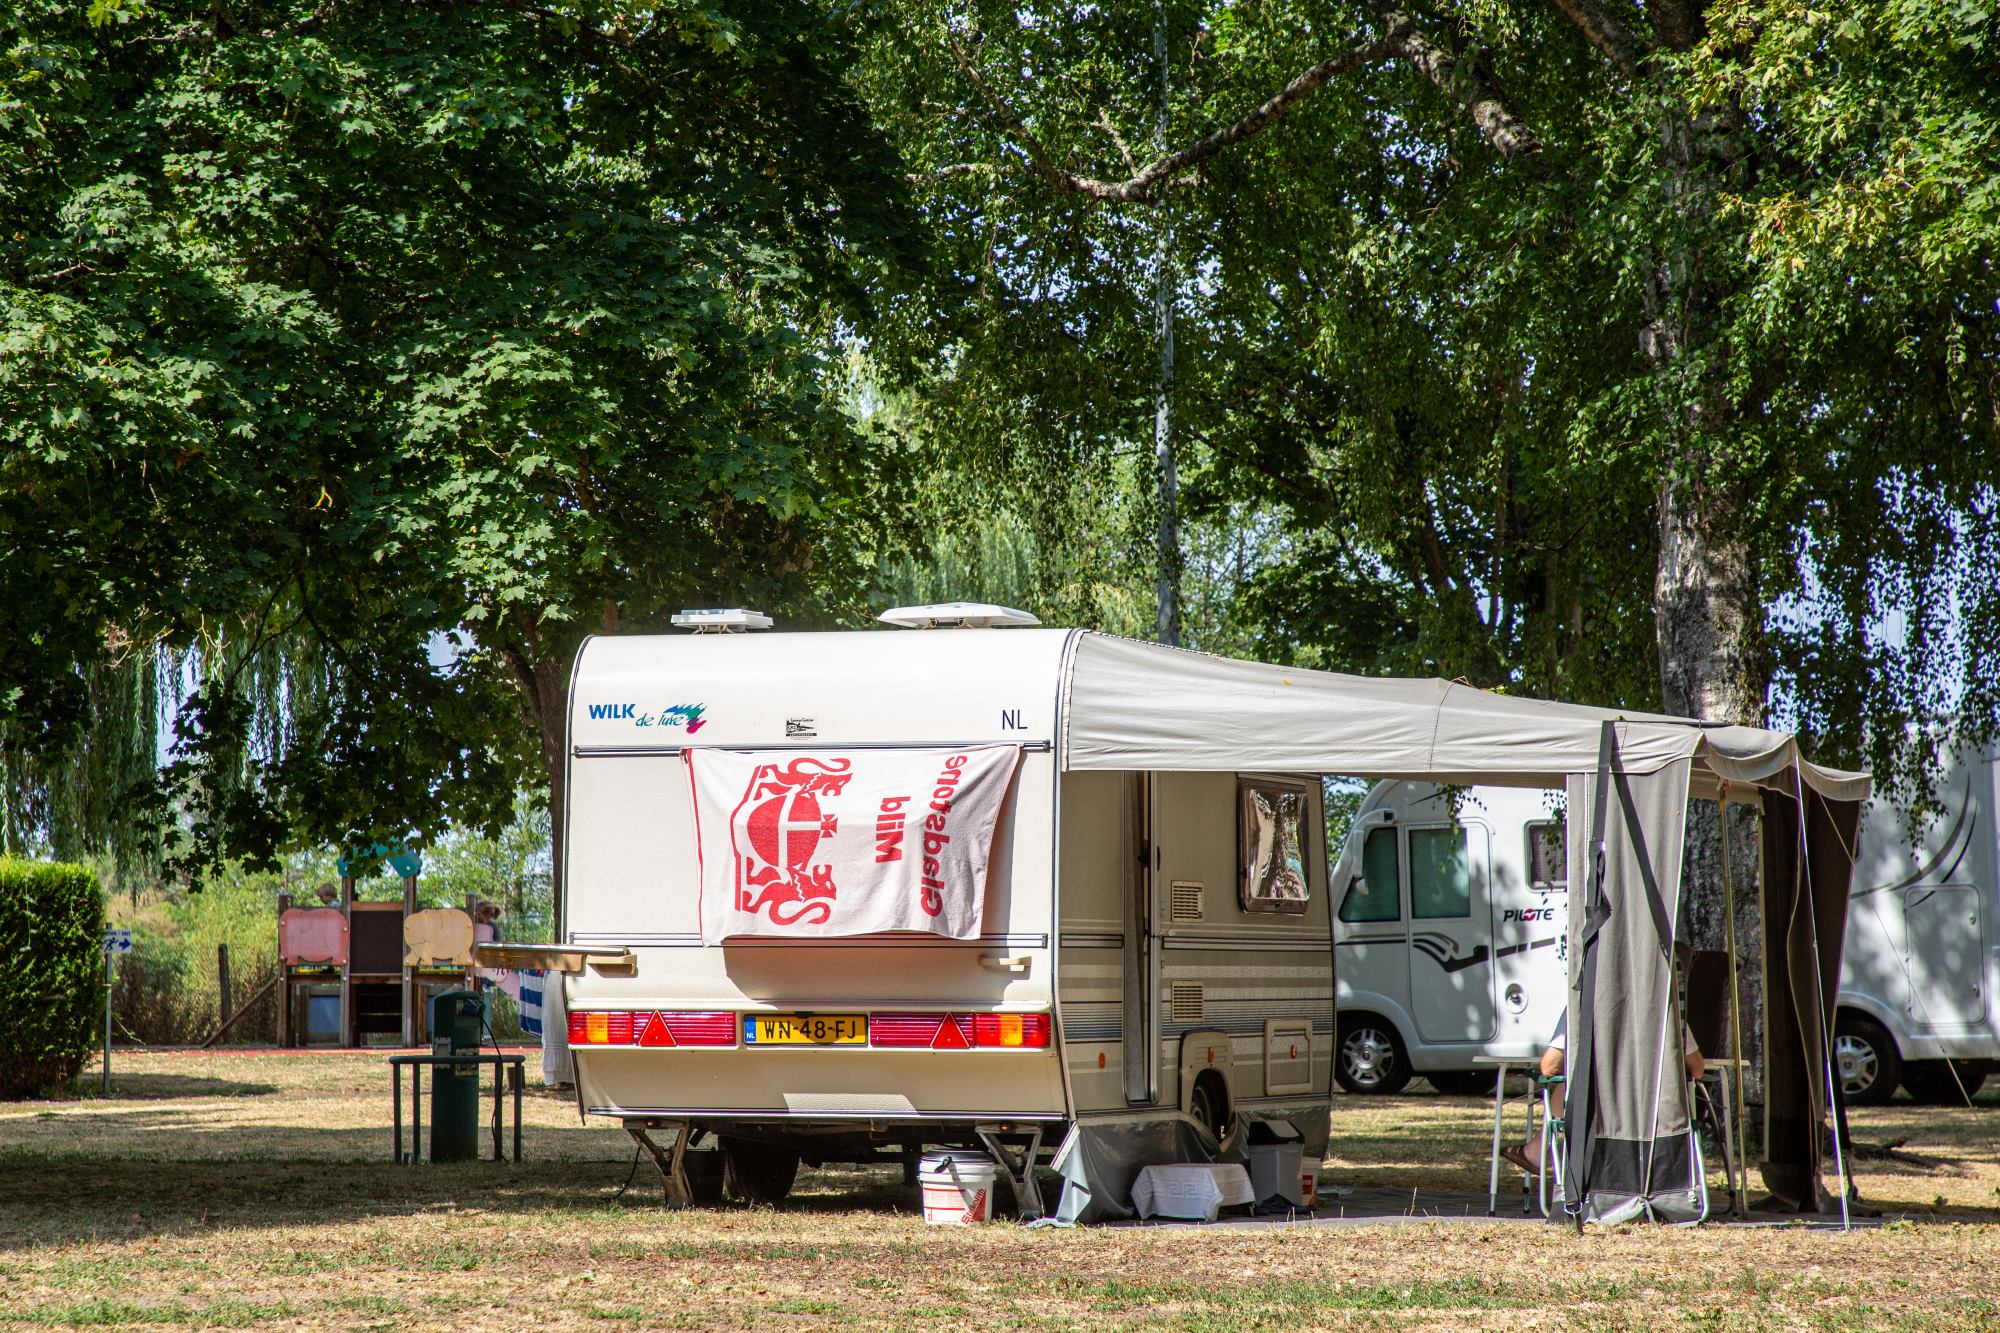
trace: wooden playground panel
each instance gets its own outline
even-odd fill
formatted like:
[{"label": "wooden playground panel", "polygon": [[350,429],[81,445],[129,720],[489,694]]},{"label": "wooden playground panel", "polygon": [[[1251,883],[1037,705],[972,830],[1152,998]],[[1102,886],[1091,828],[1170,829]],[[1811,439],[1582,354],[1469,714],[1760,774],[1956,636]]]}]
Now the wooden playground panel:
[{"label": "wooden playground panel", "polygon": [[468,894],[464,908],[418,909],[415,875],[404,876],[401,901],[357,901],[352,876],[341,876],[339,904],[316,907],[295,906],[288,893],[279,897],[280,998],[278,1040],[281,1047],[296,1047],[309,1040],[306,1006],[314,995],[338,994],[337,1043],[357,1048],[370,1036],[394,1037],[404,1048],[428,1043],[428,998],[439,991],[472,986],[476,898]]}]

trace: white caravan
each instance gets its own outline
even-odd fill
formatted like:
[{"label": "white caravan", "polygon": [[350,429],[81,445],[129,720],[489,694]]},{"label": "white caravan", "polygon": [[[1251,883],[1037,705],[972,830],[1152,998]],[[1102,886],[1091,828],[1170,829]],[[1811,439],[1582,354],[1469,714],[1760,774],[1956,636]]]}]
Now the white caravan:
[{"label": "white caravan", "polygon": [[2000,1051],[2000,941],[1993,926],[2000,902],[2000,835],[1996,835],[1996,815],[2000,815],[2000,750],[1954,755],[1940,787],[1945,813],[1913,841],[1892,804],[1878,797],[1867,806],[1850,902],[1836,1023],[1836,1058],[1850,1102],[1862,1105],[1886,1101],[1900,1084],[1920,1101],[1959,1103],[1980,1087]]},{"label": "white caravan", "polygon": [[[660,1164],[671,1197],[781,1199],[800,1161],[904,1161],[928,1146],[984,1147],[1001,1160],[1026,1213],[1039,1209],[1030,1167],[1063,1125],[1086,1122],[1223,1139],[1248,1121],[1290,1122],[1314,1162],[1326,1146],[1335,997],[1318,776],[1226,771],[1064,771],[1065,707],[1089,670],[1076,662],[1084,631],[1002,627],[1006,609],[951,605],[892,613],[924,632],[724,633],[590,638],[579,651],[571,684],[562,822],[565,849],[562,934],[570,1037],[580,1109],[621,1121]],[[1198,686],[1190,681],[1188,726],[1199,726]]]},{"label": "white caravan", "polygon": [[1334,873],[1338,1029],[1335,1074],[1342,1087],[1356,1093],[1394,1093],[1419,1073],[1447,1093],[1491,1091],[1494,1070],[1474,1067],[1475,1056],[1535,1057],[1545,1047],[1567,1002],[1568,891],[1559,793],[1527,788],[1473,787],[1453,790],[1418,781],[1377,782],[1358,810]]}]

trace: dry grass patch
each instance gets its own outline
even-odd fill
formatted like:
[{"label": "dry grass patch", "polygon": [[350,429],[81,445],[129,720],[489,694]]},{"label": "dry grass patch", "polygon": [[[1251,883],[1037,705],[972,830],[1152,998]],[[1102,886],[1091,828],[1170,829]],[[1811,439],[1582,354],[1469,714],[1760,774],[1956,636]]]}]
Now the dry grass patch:
[{"label": "dry grass patch", "polygon": [[[1578,1328],[2000,1329],[2000,1229],[1981,1221],[1905,1224],[1845,1236],[1796,1228],[1671,1230],[1641,1226],[1578,1237],[1558,1228],[1430,1223],[1354,1228],[1024,1230],[1018,1227],[926,1228],[894,1171],[808,1171],[787,1208],[664,1213],[645,1166],[623,1200],[613,1197],[630,1164],[630,1142],[616,1129],[579,1126],[572,1103],[531,1097],[525,1164],[402,1169],[388,1162],[387,1077],[380,1056],[154,1056],[129,1058],[114,1098],[0,1108],[0,1325],[68,1327],[547,1328],[993,1327],[1051,1329]],[[1416,1095],[1376,1102],[1341,1099],[1329,1179],[1393,1188],[1483,1189],[1490,1110],[1479,1102]],[[1876,1143],[1904,1135],[1932,1171],[1891,1163],[1860,1177],[1870,1195],[1967,1209],[1994,1200],[1993,1106],[1949,1114],[1895,1106],[1856,1120],[1857,1136]]]}]

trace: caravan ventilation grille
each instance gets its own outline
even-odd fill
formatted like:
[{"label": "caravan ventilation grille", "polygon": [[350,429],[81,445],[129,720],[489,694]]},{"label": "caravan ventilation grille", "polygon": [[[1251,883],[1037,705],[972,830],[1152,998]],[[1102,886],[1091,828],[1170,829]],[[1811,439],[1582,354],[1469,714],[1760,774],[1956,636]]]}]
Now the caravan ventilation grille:
[{"label": "caravan ventilation grille", "polygon": [[1201,882],[1189,881],[1173,881],[1171,886],[1170,919],[1174,922],[1198,922],[1204,920],[1204,886]]},{"label": "caravan ventilation grille", "polygon": [[1172,1021],[1179,1023],[1200,1023],[1204,1016],[1203,986],[1198,983],[1172,983],[1170,995],[1170,1009]]}]

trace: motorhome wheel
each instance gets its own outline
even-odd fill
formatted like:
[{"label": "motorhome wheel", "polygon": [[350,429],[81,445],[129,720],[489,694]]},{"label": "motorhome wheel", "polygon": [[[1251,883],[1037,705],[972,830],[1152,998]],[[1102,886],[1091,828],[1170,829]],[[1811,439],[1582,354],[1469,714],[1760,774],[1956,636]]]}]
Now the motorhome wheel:
[{"label": "motorhome wheel", "polygon": [[793,1184],[800,1162],[799,1153],[754,1140],[724,1138],[721,1142],[721,1155],[724,1160],[724,1193],[743,1202],[777,1205],[786,1198]]},{"label": "motorhome wheel", "polygon": [[1979,1061],[1908,1061],[1903,1067],[1901,1084],[1914,1100],[1922,1104],[1944,1106],[1967,1106],[1986,1080],[1986,1069]]},{"label": "motorhome wheel", "polygon": [[1452,1096],[1490,1096],[1493,1092],[1497,1071],[1493,1069],[1476,1069],[1472,1070],[1428,1071],[1424,1076],[1441,1094]]},{"label": "motorhome wheel", "polygon": [[1335,1075],[1342,1088],[1351,1093],[1392,1094],[1403,1090],[1412,1076],[1407,1054],[1392,1026],[1371,1015],[1355,1015],[1341,1019]]},{"label": "motorhome wheel", "polygon": [[1836,1026],[1835,1057],[1845,1097],[1850,1105],[1871,1106],[1887,1103],[1902,1080],[1903,1064],[1893,1040],[1879,1024],[1863,1015],[1845,1009],[1839,1013]]}]

